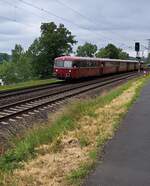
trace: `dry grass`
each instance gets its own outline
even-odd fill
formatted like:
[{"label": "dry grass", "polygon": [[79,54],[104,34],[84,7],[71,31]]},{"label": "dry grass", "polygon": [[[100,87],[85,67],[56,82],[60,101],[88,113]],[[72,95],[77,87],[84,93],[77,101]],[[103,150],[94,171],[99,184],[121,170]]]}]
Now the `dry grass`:
[{"label": "dry grass", "polygon": [[132,100],[136,92],[137,87],[139,87],[142,82],[140,81],[135,81],[130,88],[125,91],[119,96],[111,101],[111,103],[104,106],[94,111],[95,117],[87,115],[81,118],[78,122],[79,127],[71,131],[66,132],[60,136],[52,143],[47,145],[43,145],[38,148],[38,157],[24,164],[24,168],[15,170],[12,178],[16,179],[16,185],[21,186],[66,186],[68,183],[65,177],[70,174],[72,171],[77,169],[83,164],[91,161],[89,153],[97,148],[98,143],[102,143],[106,140],[110,139],[114,134],[114,132],[118,124],[118,120],[120,119],[120,116],[126,112],[128,107],[127,106]]}]

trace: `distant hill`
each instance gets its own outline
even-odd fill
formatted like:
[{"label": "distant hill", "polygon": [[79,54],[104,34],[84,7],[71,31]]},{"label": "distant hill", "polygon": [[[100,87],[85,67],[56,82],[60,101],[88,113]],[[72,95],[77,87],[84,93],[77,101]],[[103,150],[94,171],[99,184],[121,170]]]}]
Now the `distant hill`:
[{"label": "distant hill", "polygon": [[11,55],[10,55],[6,53],[0,53],[0,63],[2,63],[2,61],[7,60],[5,61],[10,61],[11,59]]}]

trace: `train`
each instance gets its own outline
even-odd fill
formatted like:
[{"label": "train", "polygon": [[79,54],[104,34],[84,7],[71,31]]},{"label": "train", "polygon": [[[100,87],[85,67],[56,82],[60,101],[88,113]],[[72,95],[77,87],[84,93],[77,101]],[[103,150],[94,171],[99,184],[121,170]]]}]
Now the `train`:
[{"label": "train", "polygon": [[120,73],[134,71],[143,70],[144,66],[143,62],[141,60],[140,64],[139,61],[133,60],[110,59],[102,58],[79,57],[76,56],[63,56],[55,58],[54,67],[54,72],[55,76],[59,79],[66,80],[72,79],[74,80],[83,78],[101,76],[107,74]]}]

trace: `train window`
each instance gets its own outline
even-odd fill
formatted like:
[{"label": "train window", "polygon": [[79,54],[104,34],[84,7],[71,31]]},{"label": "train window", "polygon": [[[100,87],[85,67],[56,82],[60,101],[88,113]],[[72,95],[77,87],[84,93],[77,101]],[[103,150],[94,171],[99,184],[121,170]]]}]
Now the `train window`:
[{"label": "train window", "polygon": [[102,65],[101,64],[98,60],[96,63],[97,68],[98,67]]},{"label": "train window", "polygon": [[96,67],[101,66],[101,63],[100,62],[92,61],[75,61],[77,62],[73,62],[72,66],[75,67],[73,66],[80,67]]},{"label": "train window", "polygon": [[55,67],[64,67],[64,61],[55,61],[54,66]]},{"label": "train window", "polygon": [[88,65],[86,61],[82,61],[82,67],[87,67]]},{"label": "train window", "polygon": [[96,67],[97,63],[96,65],[96,62],[93,62],[93,67]]},{"label": "train window", "polygon": [[91,61],[90,63],[91,65],[89,66],[94,67],[98,67],[99,65],[100,64],[96,61]]},{"label": "train window", "polygon": [[110,63],[115,67],[119,66],[119,62],[115,61]]},{"label": "train window", "polygon": [[93,66],[93,62],[91,61],[87,61],[87,67],[92,67]]},{"label": "train window", "polygon": [[105,66],[107,67],[111,66],[110,62],[105,62]]},{"label": "train window", "polygon": [[64,61],[64,67],[67,68],[71,68],[72,66],[72,61]]},{"label": "train window", "polygon": [[72,68],[80,67],[80,62],[78,61],[74,61],[72,65],[74,67]]},{"label": "train window", "polygon": [[55,61],[54,66],[55,67],[60,67],[71,68],[72,66],[72,61]]},{"label": "train window", "polygon": [[80,61],[79,63],[80,67],[87,67],[88,65],[87,61]]},{"label": "train window", "polygon": [[87,66],[89,67],[93,66],[92,65],[91,61],[87,61]]},{"label": "train window", "polygon": [[122,63],[124,62],[120,63],[121,68],[122,67],[126,67],[127,65],[127,63]]}]

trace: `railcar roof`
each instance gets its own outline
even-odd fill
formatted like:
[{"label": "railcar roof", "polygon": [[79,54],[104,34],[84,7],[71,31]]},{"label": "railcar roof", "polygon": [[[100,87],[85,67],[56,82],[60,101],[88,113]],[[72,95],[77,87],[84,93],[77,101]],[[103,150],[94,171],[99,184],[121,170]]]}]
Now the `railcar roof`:
[{"label": "railcar roof", "polygon": [[[57,58],[54,60],[59,60],[66,61],[64,60],[69,61],[82,61],[86,60],[91,61],[98,61],[109,62],[107,61],[112,62],[127,62],[134,63],[138,63],[138,61],[136,60],[126,60],[116,59],[102,58],[96,58],[84,57],[70,56],[62,56]],[[142,61],[141,61],[142,63],[144,62]]]}]

